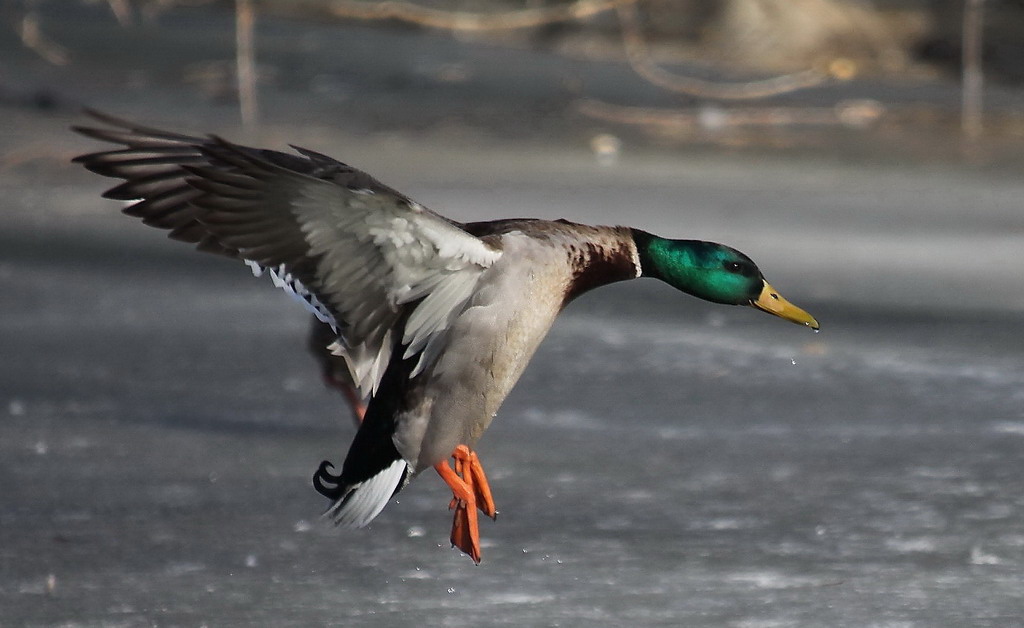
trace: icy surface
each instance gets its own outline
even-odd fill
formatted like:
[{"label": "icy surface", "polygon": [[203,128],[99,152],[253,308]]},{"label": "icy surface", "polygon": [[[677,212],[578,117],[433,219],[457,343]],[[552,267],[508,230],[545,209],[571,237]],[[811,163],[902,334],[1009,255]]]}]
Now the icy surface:
[{"label": "icy surface", "polygon": [[[615,168],[603,168],[580,146],[514,146],[485,142],[471,150],[374,137],[361,125],[348,135],[299,124],[285,105],[305,96],[280,89],[267,105],[274,146],[293,140],[361,165],[430,207],[461,219],[537,216],[635,225],[664,235],[722,240],[752,255],[783,295],[819,318],[820,335],[749,309],[707,305],[648,280],[619,285],[586,295],[567,309],[479,446],[501,515],[482,524],[484,563],[478,566],[448,546],[450,494],[431,473],[416,480],[367,530],[337,530],[317,517],[328,504],[309,484],[321,459],[340,462],[354,432],[341,399],[323,388],[303,338],[310,314],[238,264],[198,254],[119,214],[117,204],[98,198],[106,182],[64,163],[0,168],[0,618],[0,626],[295,626],[396,627],[408,626],[965,627],[1019,627],[1024,612],[1024,188],[1019,179],[949,167],[859,166],[725,154],[646,154],[627,143]],[[110,48],[89,73],[68,69],[69,86],[123,115],[144,110],[202,131],[225,131],[176,88],[130,91],[115,73],[124,48]],[[439,115],[509,99],[500,84],[436,87],[430,102],[410,99],[423,85],[349,64],[344,71],[385,83],[386,114],[365,105],[359,123],[426,107]],[[63,146],[71,120],[6,110],[0,154],[19,156],[7,146]],[[53,75],[11,55],[4,81],[23,82]],[[340,126],[368,89],[360,82],[329,107]],[[431,45],[417,33],[416,59],[458,58],[456,42]],[[95,35],[50,22],[49,35],[78,51]],[[532,54],[513,61],[524,69],[549,68]],[[336,45],[361,46],[370,35],[360,30]],[[338,57],[324,54],[316,62],[334,68]],[[621,84],[612,73],[593,86]],[[163,64],[184,63],[160,49]],[[510,136],[521,120],[509,115]]]},{"label": "icy surface", "polygon": [[[447,493],[431,473],[418,479],[366,530],[336,530],[317,518],[326,503],[310,488],[309,477],[322,458],[339,462],[353,432],[339,398],[324,390],[302,343],[308,314],[239,266],[195,253],[111,212],[40,227],[31,218],[46,204],[99,203],[93,181],[20,204],[9,216],[3,237],[2,364],[0,607],[19,626],[233,625],[780,626],[1012,626],[1019,622],[1024,571],[1024,316],[1017,305],[1021,281],[1003,275],[971,283],[972,307],[930,296],[926,278],[964,270],[955,255],[936,255],[926,273],[895,263],[882,275],[800,253],[801,236],[785,240],[797,252],[762,263],[778,288],[822,321],[820,335],[747,309],[705,305],[654,282],[637,281],[586,295],[566,311],[479,447],[502,514],[482,524],[484,563],[478,567],[448,546]],[[894,233],[921,227],[919,196],[892,183]],[[588,212],[569,181],[554,211],[580,217]],[[763,182],[762,190],[799,199],[800,176]],[[1016,203],[1016,185],[989,182],[991,206]],[[456,185],[444,191],[446,202],[465,204],[476,192]],[[670,215],[632,213],[631,223],[669,223]],[[832,292],[833,281],[850,282],[856,299]],[[851,248],[871,237],[846,227]],[[761,212],[791,212],[790,205],[766,202]],[[686,195],[670,183],[649,193]],[[758,244],[743,247],[758,259]]]}]

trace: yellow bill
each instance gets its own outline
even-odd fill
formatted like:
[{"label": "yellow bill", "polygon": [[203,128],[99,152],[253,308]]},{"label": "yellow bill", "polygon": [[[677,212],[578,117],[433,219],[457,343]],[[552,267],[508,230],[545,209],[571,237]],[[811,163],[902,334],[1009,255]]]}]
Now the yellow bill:
[{"label": "yellow bill", "polygon": [[805,311],[784,299],[766,280],[764,286],[758,298],[750,302],[752,306],[764,311],[795,323],[807,326],[815,330],[819,330],[819,325],[815,318]]}]

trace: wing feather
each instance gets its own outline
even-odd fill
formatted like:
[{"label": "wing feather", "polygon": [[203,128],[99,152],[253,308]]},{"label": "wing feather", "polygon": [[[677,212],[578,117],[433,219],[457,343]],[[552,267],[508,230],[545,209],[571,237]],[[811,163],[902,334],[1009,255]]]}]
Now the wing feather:
[{"label": "wing feather", "polygon": [[111,198],[138,201],[124,211],[152,226],[169,230],[171,237],[196,244],[199,249],[241,258],[256,269],[268,269],[275,284],[289,292],[337,330],[339,337],[333,350],[345,356],[357,384],[364,393],[374,393],[396,346],[404,346],[403,358],[421,354],[412,376],[421,372],[440,352],[453,321],[468,307],[482,273],[500,257],[501,251],[362,172],[317,152],[295,147],[300,156],[240,146],[216,137],[197,138],[139,126],[99,114],[94,116],[114,128],[76,128],[84,135],[124,147],[76,158],[92,172],[126,180],[106,193]]}]

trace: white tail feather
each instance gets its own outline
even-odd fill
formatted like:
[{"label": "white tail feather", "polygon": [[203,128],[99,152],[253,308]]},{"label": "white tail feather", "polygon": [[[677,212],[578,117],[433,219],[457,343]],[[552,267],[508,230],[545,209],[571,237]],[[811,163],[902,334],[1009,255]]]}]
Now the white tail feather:
[{"label": "white tail feather", "polygon": [[348,527],[363,527],[370,523],[386,506],[408,470],[408,465],[404,460],[400,459],[393,462],[390,466],[371,478],[355,486],[344,496],[335,502],[326,513],[336,524]]}]

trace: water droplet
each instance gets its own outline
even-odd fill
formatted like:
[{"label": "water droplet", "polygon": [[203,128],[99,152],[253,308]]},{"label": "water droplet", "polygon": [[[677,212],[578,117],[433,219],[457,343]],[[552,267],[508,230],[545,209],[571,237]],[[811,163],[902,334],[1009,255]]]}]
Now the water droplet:
[{"label": "water droplet", "polygon": [[251,554],[246,557],[245,562],[246,567],[251,568],[255,568],[258,564],[258,560],[255,554]]},{"label": "water droplet", "polygon": [[447,593],[450,594],[454,594],[455,592],[455,588],[451,587],[450,586],[447,590]]},{"label": "water droplet", "polygon": [[791,359],[791,363],[792,365],[796,365],[797,363],[795,359]]}]

